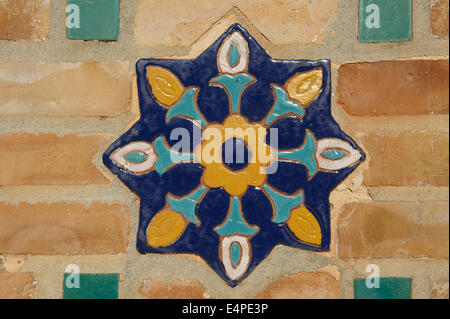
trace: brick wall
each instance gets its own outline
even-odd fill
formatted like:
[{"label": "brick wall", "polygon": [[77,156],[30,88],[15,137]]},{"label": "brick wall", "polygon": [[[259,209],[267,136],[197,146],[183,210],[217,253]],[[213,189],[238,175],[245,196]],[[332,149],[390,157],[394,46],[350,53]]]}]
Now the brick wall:
[{"label": "brick wall", "polygon": [[[65,1],[47,0],[0,0],[0,298],[63,298],[63,273],[67,265],[76,264],[82,273],[120,273],[119,298],[354,298],[353,279],[366,277],[366,265],[378,264],[382,277],[412,277],[412,298],[448,298],[449,232],[449,119],[448,0],[413,0],[413,37],[410,41],[394,43],[359,43],[357,32],[358,6],[355,0],[302,1],[242,1],[238,0],[206,1],[179,1],[133,0],[121,2],[119,39],[111,42],[68,40],[65,28]],[[140,57],[195,57],[233,23],[242,24],[275,59],[331,59],[333,88],[332,111],[336,120],[366,152],[368,159],[331,194],[332,241],[329,253],[315,253],[279,246],[237,288],[229,288],[200,258],[190,255],[139,255],[135,248],[139,209],[138,198],[107,171],[101,162],[101,155],[109,144],[124,132],[138,117],[134,64]]]}]

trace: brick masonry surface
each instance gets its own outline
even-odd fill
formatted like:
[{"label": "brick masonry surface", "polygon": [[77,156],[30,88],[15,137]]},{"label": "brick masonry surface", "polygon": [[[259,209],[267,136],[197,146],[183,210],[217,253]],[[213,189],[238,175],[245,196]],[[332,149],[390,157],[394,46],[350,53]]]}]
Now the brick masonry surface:
[{"label": "brick masonry surface", "polygon": [[[366,267],[371,264],[379,267],[381,277],[410,279],[388,281],[409,283],[402,286],[402,297],[448,299],[449,274],[449,87],[448,0],[415,0],[412,7],[413,35],[409,42],[363,43],[358,41],[358,1],[337,0],[299,1],[190,0],[184,1],[130,0],[120,2],[120,26],[117,41],[85,41],[68,39],[66,28],[66,0],[0,0],[0,298],[63,298],[65,273],[74,265],[84,274],[109,274],[115,281],[102,283],[115,291],[98,290],[109,296],[121,298],[294,298],[353,298],[360,279],[368,275]],[[141,58],[193,59],[236,22],[244,27],[274,59],[331,59],[331,112],[341,128],[352,137],[368,156],[330,195],[330,251],[318,253],[279,245],[237,288],[229,287],[199,256],[183,254],[139,254],[136,249],[140,205],[137,197],[103,166],[102,155],[108,146],[132,126],[140,113],[135,64]],[[373,295],[389,295],[397,287],[388,287],[387,292]]]}]

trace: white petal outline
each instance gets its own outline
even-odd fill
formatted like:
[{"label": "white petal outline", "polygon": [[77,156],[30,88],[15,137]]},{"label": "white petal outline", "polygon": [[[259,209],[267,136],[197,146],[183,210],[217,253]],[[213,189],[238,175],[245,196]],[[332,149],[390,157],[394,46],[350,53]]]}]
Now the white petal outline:
[{"label": "white petal outline", "polygon": [[[317,142],[317,148],[315,156],[320,169],[327,171],[334,171],[342,169],[351,166],[359,161],[361,157],[361,153],[357,150],[352,147],[348,142],[339,139],[333,138],[327,139],[322,139]],[[333,160],[325,158],[322,154],[326,149],[341,149],[348,153],[347,155],[339,159]]]},{"label": "white petal outline", "polygon": [[[234,32],[229,36],[225,39],[222,45],[219,50],[218,57],[218,66],[219,70],[223,73],[234,74],[241,73],[247,70],[248,62],[248,58],[249,52],[247,43],[243,36],[238,32]],[[233,43],[235,44],[237,49],[239,53],[239,62],[234,66],[229,65],[228,55],[230,50]]]},{"label": "white petal outline", "polygon": [[[231,280],[236,280],[240,278],[246,271],[249,265],[250,261],[250,250],[249,241],[247,237],[236,235],[233,236],[227,236],[222,238],[221,243],[221,258],[227,274]],[[238,243],[241,248],[241,257],[237,266],[235,268],[232,264],[230,250],[233,243]]]},{"label": "white petal outline", "polygon": [[[129,171],[138,175],[144,174],[148,172],[153,168],[156,161],[157,157],[154,151],[152,144],[142,141],[137,142],[132,142],[122,147],[115,150],[110,156],[113,161],[121,167]],[[134,163],[126,160],[125,157],[128,154],[134,152],[141,152],[147,156],[146,160],[140,163]]]}]

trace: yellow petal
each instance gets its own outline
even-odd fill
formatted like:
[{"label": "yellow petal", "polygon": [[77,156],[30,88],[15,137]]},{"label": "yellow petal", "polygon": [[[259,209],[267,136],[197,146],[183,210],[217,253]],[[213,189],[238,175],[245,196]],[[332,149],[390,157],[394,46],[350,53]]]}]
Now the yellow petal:
[{"label": "yellow petal", "polygon": [[322,69],[317,69],[302,73],[298,73],[293,76],[286,82],[285,86],[288,94],[291,99],[296,101],[300,103],[301,105],[306,106],[313,102],[318,96],[322,88],[323,76]]},{"label": "yellow petal", "polygon": [[310,213],[306,207],[300,206],[291,211],[291,215],[287,223],[288,227],[294,234],[298,239],[304,242],[317,245],[321,244],[322,235],[320,226],[314,215]]},{"label": "yellow petal", "polygon": [[227,172],[222,163],[212,163],[207,165],[206,164],[203,176],[203,180],[205,185],[212,188],[221,187],[224,183],[228,176]]},{"label": "yellow petal", "polygon": [[187,223],[181,214],[175,212],[170,209],[166,208],[157,213],[153,218],[150,223],[147,229],[147,244],[153,247],[158,247],[167,246],[171,244],[177,240],[183,233],[186,227]]},{"label": "yellow petal", "polygon": [[242,116],[237,114],[233,114],[226,118],[223,124],[224,127],[227,128],[240,128],[245,130],[247,128],[251,127],[247,121]]},{"label": "yellow petal", "polygon": [[246,176],[247,180],[246,181],[249,185],[256,186],[261,186],[265,181],[267,176],[260,164],[255,163],[251,163],[247,166],[246,171],[247,175]]},{"label": "yellow petal", "polygon": [[147,78],[152,89],[152,93],[158,102],[166,106],[171,106],[179,100],[184,91],[184,87],[177,77],[170,71],[164,68],[156,66],[148,66],[147,69]]}]

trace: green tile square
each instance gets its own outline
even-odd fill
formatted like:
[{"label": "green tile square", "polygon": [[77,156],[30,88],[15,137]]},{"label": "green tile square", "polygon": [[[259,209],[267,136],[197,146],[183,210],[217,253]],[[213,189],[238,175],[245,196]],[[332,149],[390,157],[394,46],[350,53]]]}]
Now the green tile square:
[{"label": "green tile square", "polygon": [[379,288],[368,288],[366,285],[366,279],[354,279],[354,298],[357,299],[411,299],[411,290],[412,282],[411,278],[382,277],[380,277],[380,284]]},{"label": "green tile square", "polygon": [[412,0],[359,0],[359,42],[397,42],[410,40],[412,36]]},{"label": "green tile square", "polygon": [[[109,41],[118,39],[119,29],[119,22],[120,0],[68,0],[68,6],[75,5],[79,7],[79,28],[76,26],[66,24],[67,36],[69,39],[78,40],[98,40]],[[72,10],[72,7],[68,7],[67,18],[77,10]]]},{"label": "green tile square", "polygon": [[65,273],[63,281],[63,299],[118,299],[119,279],[119,274],[79,274],[79,288],[75,287],[71,288],[67,286],[67,277],[74,274]]}]

